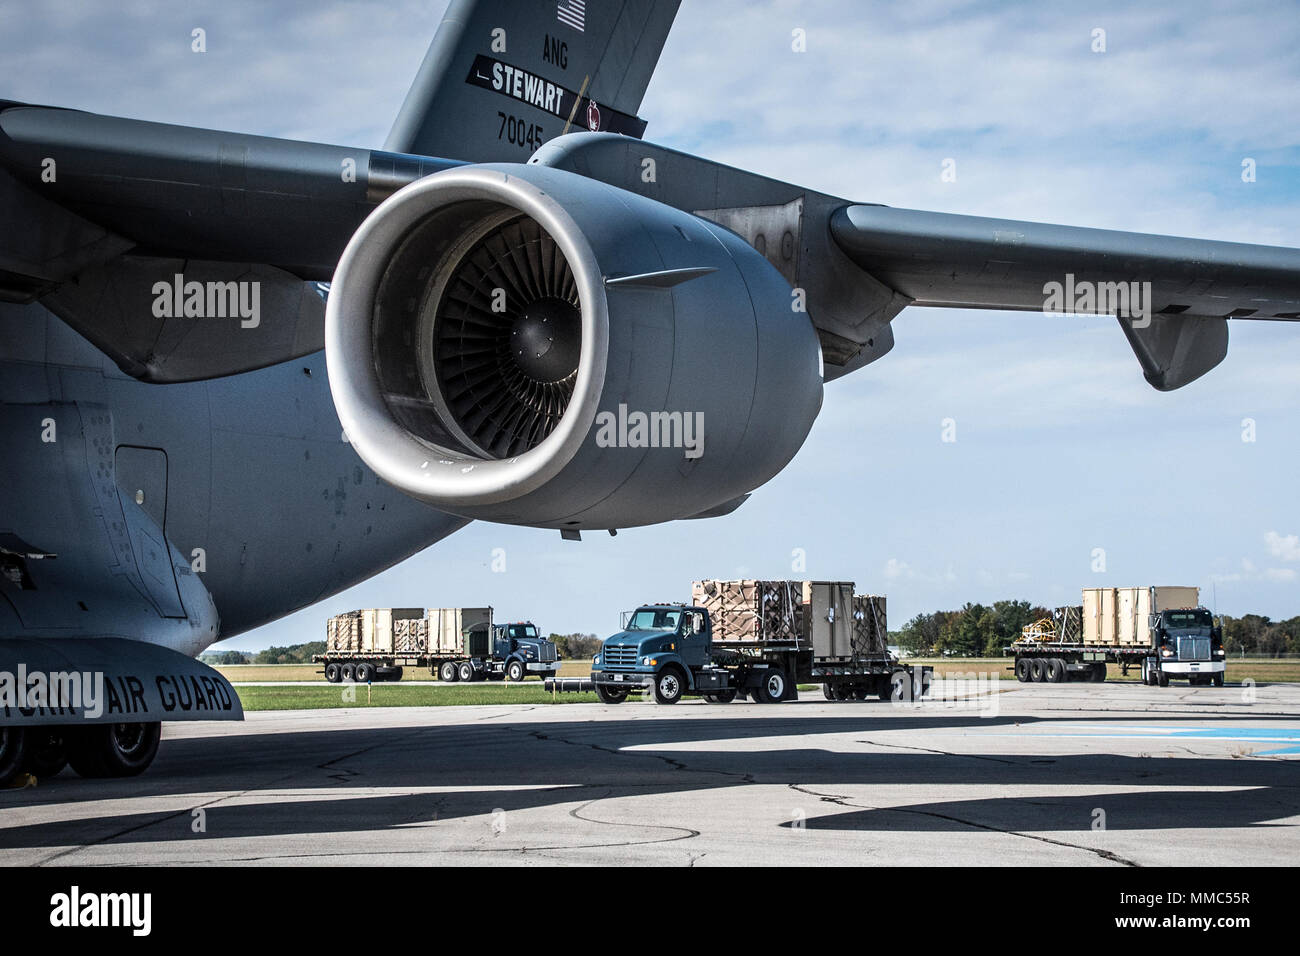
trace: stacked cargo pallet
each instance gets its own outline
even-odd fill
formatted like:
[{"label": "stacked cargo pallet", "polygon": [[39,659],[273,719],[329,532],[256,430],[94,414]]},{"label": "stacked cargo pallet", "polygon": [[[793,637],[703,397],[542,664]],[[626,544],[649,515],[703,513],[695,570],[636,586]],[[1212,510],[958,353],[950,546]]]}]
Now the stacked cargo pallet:
[{"label": "stacked cargo pallet", "polygon": [[360,650],[361,633],[361,611],[353,611],[333,616],[327,621],[327,638],[326,647],[327,651],[349,653]]},{"label": "stacked cargo pallet", "polygon": [[418,619],[398,619],[393,622],[393,630],[394,652],[399,655],[413,656],[426,654],[429,646],[429,624],[426,618]]},{"label": "stacked cargo pallet", "polygon": [[692,589],[692,602],[708,611],[713,625],[713,640],[720,643],[799,642],[802,634],[802,597],[798,582],[745,580],[729,581],[708,580],[695,582]]},{"label": "stacked cargo pallet", "polygon": [[1056,640],[1065,643],[1083,643],[1083,605],[1058,607],[1054,612],[1053,617],[1056,624]]},{"label": "stacked cargo pallet", "polygon": [[850,660],[880,659],[888,656],[886,598],[879,595],[855,595],[853,582],[775,581],[745,580],[707,580],[693,583],[692,602],[710,613],[715,643],[788,643],[811,648],[819,658]]},{"label": "stacked cargo pallet", "polygon": [[857,658],[875,659],[887,655],[888,635],[886,613],[886,598],[882,595],[853,595],[853,613],[854,621],[852,645],[853,656]]}]

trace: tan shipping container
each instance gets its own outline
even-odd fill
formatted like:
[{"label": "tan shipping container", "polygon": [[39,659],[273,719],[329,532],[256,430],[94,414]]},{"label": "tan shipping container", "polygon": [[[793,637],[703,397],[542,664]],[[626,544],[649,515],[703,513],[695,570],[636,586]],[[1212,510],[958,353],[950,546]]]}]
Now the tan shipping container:
[{"label": "tan shipping container", "polygon": [[432,608],[428,610],[429,653],[433,656],[467,656],[484,656],[483,648],[471,648],[466,645],[465,634],[466,629],[490,630],[492,619],[492,607],[479,608]]},{"label": "tan shipping container", "polygon": [[1200,607],[1199,588],[1195,587],[1169,586],[1158,586],[1153,589],[1155,593],[1155,605],[1151,608],[1153,614],[1168,609],[1187,609]]},{"label": "tan shipping container", "polygon": [[1197,607],[1199,600],[1199,589],[1194,587],[1160,586],[1137,588],[1086,588],[1082,590],[1084,643],[1119,646],[1148,646],[1151,641],[1148,615],[1170,608]]}]

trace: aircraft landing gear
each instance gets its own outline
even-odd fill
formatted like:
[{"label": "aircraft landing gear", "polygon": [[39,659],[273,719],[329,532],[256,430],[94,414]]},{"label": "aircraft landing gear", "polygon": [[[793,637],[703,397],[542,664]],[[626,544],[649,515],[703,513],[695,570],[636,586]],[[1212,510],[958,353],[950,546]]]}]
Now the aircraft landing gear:
[{"label": "aircraft landing gear", "polygon": [[26,730],[27,742],[23,769],[40,781],[57,776],[68,764],[63,727],[31,727]]},{"label": "aircraft landing gear", "polygon": [[120,723],[70,727],[65,735],[68,762],[80,776],[90,778],[125,777],[138,775],[149,767],[157,753],[161,734],[161,723]]}]

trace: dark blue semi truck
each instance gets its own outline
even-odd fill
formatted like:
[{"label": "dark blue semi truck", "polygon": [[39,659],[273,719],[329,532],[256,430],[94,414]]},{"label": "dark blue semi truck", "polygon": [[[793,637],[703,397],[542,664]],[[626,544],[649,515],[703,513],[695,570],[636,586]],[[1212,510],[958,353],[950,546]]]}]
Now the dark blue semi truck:
[{"label": "dark blue semi truck", "polygon": [[605,704],[621,704],[632,693],[650,693],[657,704],[674,704],[684,696],[698,696],[712,703],[728,703],[740,697],[766,704],[798,699],[798,684],[819,683],[830,700],[913,700],[927,694],[932,677],[932,668],[903,665],[886,654],[871,659],[817,658],[808,641],[798,639],[719,645],[713,639],[713,624],[707,609],[687,604],[644,605],[626,615],[622,630],[606,639],[593,661],[591,677],[547,679],[546,689],[559,692],[593,690]]}]

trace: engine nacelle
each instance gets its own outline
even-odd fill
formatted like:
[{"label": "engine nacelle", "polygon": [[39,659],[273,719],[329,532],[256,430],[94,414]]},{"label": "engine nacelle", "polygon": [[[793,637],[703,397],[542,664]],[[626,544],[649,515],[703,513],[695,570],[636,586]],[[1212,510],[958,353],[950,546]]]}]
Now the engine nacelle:
[{"label": "engine nacelle", "polygon": [[442,510],[476,519],[562,529],[599,529],[638,526],[723,509],[778,473],[802,445],[822,405],[821,353],[809,316],[792,308],[792,290],[779,273],[741,238],[710,222],[586,177],[537,165],[494,164],[462,167],[431,175],[400,190],[378,207],[354,234],[339,262],[328,300],[325,340],[331,389],[345,433],[363,459],[386,481]]}]

